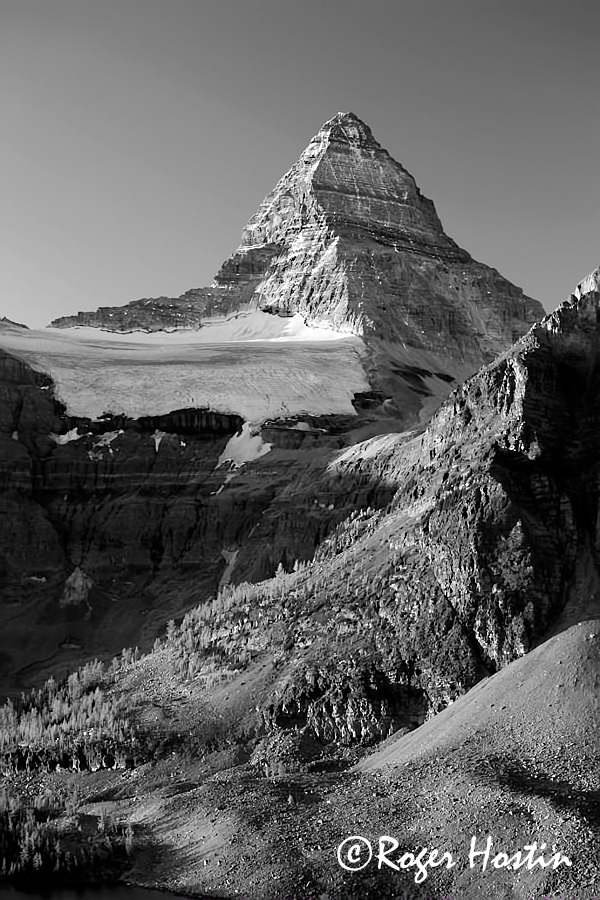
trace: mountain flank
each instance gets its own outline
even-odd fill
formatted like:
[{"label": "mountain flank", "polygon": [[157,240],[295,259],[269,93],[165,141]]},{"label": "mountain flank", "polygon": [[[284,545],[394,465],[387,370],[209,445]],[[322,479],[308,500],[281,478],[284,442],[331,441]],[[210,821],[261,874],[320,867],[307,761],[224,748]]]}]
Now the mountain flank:
[{"label": "mountain flank", "polygon": [[[1,713],[4,763],[11,790],[25,796],[57,788],[67,769],[91,770],[77,776],[80,815],[97,816],[106,804],[137,833],[138,851],[129,878],[191,894],[246,895],[258,900],[458,897],[496,900],[571,896],[592,900],[598,881],[598,696],[600,614],[598,572],[599,384],[600,270],[594,271],[565,303],[449,396],[423,431],[373,437],[362,444],[337,449],[329,462],[328,477],[393,491],[381,505],[352,512],[321,540],[313,558],[262,582],[232,585],[186,614],[148,654],[126,652],[109,667],[87,666],[61,685],[51,682]],[[416,883],[414,870],[372,866],[350,873],[337,863],[337,849],[349,835],[395,836],[399,854],[425,847],[452,853],[456,867],[431,869],[426,880]],[[571,865],[476,869],[466,862],[471,838],[481,847],[490,837],[496,853],[514,854],[535,841],[538,850],[559,851]]]},{"label": "mountain flank", "polygon": [[[0,447],[3,459],[0,486],[0,604],[5,620],[0,646],[0,689],[14,695],[52,673],[60,674],[96,655],[106,659],[130,643],[148,651],[169,620],[216,593],[224,583],[253,582],[312,558],[317,548],[352,512],[386,506],[398,487],[386,468],[395,437],[364,445],[363,440],[422,428],[456,384],[507,347],[544,313],[540,306],[490,268],[475,261],[445,234],[432,203],[421,194],[412,176],[377,143],[367,126],[351,113],[340,113],[325,124],[243,229],[240,246],[221,267],[211,287],[194,289],[177,298],[147,299],[55,321],[52,328],[35,331],[0,322]],[[246,426],[261,452],[238,463],[228,458]],[[335,452],[358,446],[342,459]]]}]

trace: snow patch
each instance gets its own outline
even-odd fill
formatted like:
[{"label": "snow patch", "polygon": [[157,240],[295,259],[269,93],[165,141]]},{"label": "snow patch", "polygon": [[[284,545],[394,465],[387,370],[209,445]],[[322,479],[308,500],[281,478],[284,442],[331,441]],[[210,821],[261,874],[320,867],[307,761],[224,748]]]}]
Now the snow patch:
[{"label": "snow patch", "polygon": [[229,482],[230,483],[236,476],[236,469],[228,473],[225,478],[222,484],[217,491],[211,492],[210,496],[219,496]]},{"label": "snow patch", "polygon": [[221,552],[222,557],[225,559],[226,566],[220,579],[218,587],[220,589],[228,585],[230,581],[232,571],[239,553],[239,549],[233,550],[229,550],[224,548]]},{"label": "snow patch", "polygon": [[102,461],[103,457],[102,451],[106,448],[108,448],[109,454],[113,455],[113,449],[111,445],[114,440],[119,436],[124,433],[123,429],[115,431],[107,432],[98,437],[98,439],[94,442],[92,450],[88,451],[88,455],[89,459],[95,462]]},{"label": "snow patch", "polygon": [[50,434],[50,438],[58,445],[64,445],[74,441],[80,440],[83,435],[78,435],[78,428],[76,427],[61,435],[53,433]]},{"label": "snow patch", "polygon": [[122,429],[117,431],[107,432],[103,434],[95,441],[94,446],[95,448],[106,447],[110,447],[111,443],[120,435],[124,433]]},{"label": "snow patch", "polygon": [[156,429],[152,436],[155,446],[155,451],[157,454],[162,440],[166,433]]},{"label": "snow patch", "polygon": [[62,329],[40,329],[36,332],[50,341],[56,333],[86,342],[102,344],[106,342],[143,344],[154,346],[166,343],[174,344],[212,344],[261,341],[293,341],[314,342],[347,339],[350,332],[341,332],[326,324],[317,326],[307,325],[302,315],[282,316],[266,313],[260,310],[246,310],[225,316],[213,316],[205,319],[199,329],[166,330],[150,332],[135,330],[124,332],[116,332],[89,326],[78,326]]},{"label": "snow patch", "polygon": [[259,434],[253,435],[251,431],[251,423],[245,422],[242,427],[241,431],[231,437],[219,458],[216,469],[228,461],[232,467],[237,468],[262,457],[272,449],[272,444],[264,442]]}]

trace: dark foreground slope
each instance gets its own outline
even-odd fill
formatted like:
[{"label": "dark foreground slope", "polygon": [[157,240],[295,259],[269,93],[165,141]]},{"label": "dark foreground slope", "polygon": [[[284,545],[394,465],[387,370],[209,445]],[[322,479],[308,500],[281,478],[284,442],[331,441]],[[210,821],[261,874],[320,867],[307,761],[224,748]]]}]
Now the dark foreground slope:
[{"label": "dark foreground slope", "polygon": [[[171,626],[164,641],[139,661],[127,654],[108,671],[88,669],[63,687],[48,685],[28,702],[29,710],[2,712],[7,785],[26,796],[77,780],[81,815],[109,812],[131,823],[139,841],[130,878],[187,892],[277,900],[372,898],[564,898],[593,899],[598,885],[598,692],[600,632],[598,536],[600,275],[597,271],[552,315],[452,395],[422,434],[382,437],[339,453],[329,472],[334,479],[349,470],[365,484],[394,485],[397,491],[386,508],[351,515],[321,546],[314,560],[264,583],[231,588]],[[352,873],[338,865],[337,846],[350,835],[363,835],[376,849],[379,834],[396,838],[399,853],[429,848],[453,854],[455,867],[431,869],[425,882],[415,883],[416,869],[371,865]],[[536,842],[535,857],[567,856],[571,865],[526,868],[469,866],[470,838],[482,849],[489,835],[495,853],[513,854]],[[351,771],[347,766],[387,734],[388,741]],[[96,771],[77,775],[63,770],[88,766]],[[53,771],[62,747],[62,772]]]},{"label": "dark foreground slope", "polygon": [[[567,629],[479,685],[457,702],[403,739],[392,738],[353,771],[332,776],[304,770],[261,779],[254,766],[241,764],[211,775],[207,764],[184,764],[179,757],[131,780],[108,778],[113,789],[97,796],[88,810],[98,811],[100,801],[113,797],[120,812],[151,828],[160,844],[149,869],[146,856],[133,870],[132,877],[146,884],[160,883],[183,891],[215,890],[219,895],[298,900],[363,900],[369,898],[426,898],[451,900],[546,898],[595,899],[600,876],[598,845],[600,782],[598,775],[600,620],[597,616]],[[406,851],[417,855],[423,847],[453,854],[454,868],[429,868],[427,880],[415,884],[416,866],[400,871],[376,865],[378,841],[383,834],[397,840],[399,849],[388,857],[394,863]],[[502,851],[510,856],[537,842],[535,857],[548,861],[557,850],[572,866],[524,869],[482,867],[482,856],[471,868],[468,854],[474,837],[477,851],[486,849],[488,836],[492,841],[491,858]],[[353,834],[367,838],[376,853],[372,863],[359,871],[344,871],[338,863],[337,848]],[[360,864],[367,861],[367,846],[360,841]]]}]

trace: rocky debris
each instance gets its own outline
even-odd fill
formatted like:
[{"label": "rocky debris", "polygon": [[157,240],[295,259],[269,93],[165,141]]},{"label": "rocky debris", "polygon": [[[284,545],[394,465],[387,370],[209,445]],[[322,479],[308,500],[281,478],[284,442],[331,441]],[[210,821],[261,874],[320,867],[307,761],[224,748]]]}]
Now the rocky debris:
[{"label": "rocky debris", "polygon": [[59,607],[76,606],[80,604],[87,604],[89,611],[88,597],[94,585],[93,581],[80,567],[76,567],[66,580],[63,592],[59,600]]},{"label": "rocky debris", "polygon": [[323,755],[323,746],[309,726],[300,729],[286,730],[275,729],[257,744],[250,759],[251,764],[258,767],[259,771],[267,777],[296,773],[307,770],[309,764]]},{"label": "rocky debris", "polygon": [[[578,769],[588,777],[592,770],[600,723],[600,696],[596,688],[600,669],[600,597],[596,597],[594,605],[588,609],[586,620],[562,630],[478,685],[447,709],[410,734],[392,739],[358,764],[357,771],[374,771],[387,766],[401,767],[421,759],[464,749],[463,763],[482,744],[484,734],[488,743],[489,779],[510,778],[524,785],[537,779],[542,787],[542,772],[555,784],[566,776],[564,765],[567,758],[573,789],[597,789],[594,780],[579,782]],[[595,585],[589,584],[589,590],[595,592]]]}]

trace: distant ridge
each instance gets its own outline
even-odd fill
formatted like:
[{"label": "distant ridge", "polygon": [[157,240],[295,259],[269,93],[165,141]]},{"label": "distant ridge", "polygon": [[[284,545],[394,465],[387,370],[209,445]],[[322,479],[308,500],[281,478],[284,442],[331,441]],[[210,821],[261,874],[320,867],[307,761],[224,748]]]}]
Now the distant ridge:
[{"label": "distant ridge", "polygon": [[16,322],[4,316],[0,318],[0,328],[12,328],[23,329],[28,330],[28,326]]}]

